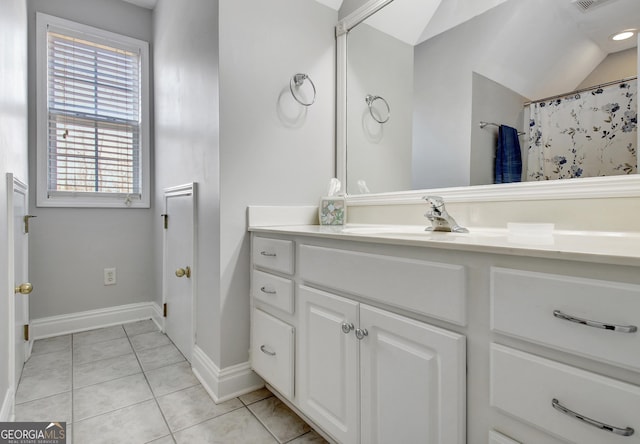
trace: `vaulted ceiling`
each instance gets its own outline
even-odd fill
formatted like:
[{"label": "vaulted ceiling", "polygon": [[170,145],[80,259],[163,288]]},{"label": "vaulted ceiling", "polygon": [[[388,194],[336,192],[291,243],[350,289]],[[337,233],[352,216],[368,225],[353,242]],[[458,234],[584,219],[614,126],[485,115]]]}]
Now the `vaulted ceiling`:
[{"label": "vaulted ceiling", "polygon": [[[621,30],[640,27],[640,0],[524,0],[535,4],[535,13],[526,17],[513,17],[527,22],[525,28],[532,23],[539,23],[540,32],[534,37],[542,40],[555,38],[554,29],[548,29],[545,24],[560,16],[577,28],[584,38],[592,40],[606,53],[617,52],[637,45],[637,38],[622,42],[614,42],[608,37]],[[523,0],[397,0],[367,20],[368,24],[411,45],[415,45],[461,24],[506,2],[518,2]],[[585,3],[592,5],[584,8]]]}]

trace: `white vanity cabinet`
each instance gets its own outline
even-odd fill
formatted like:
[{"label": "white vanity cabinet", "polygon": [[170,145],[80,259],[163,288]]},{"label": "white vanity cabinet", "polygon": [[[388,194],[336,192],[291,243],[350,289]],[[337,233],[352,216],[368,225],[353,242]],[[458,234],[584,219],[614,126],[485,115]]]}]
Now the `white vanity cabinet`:
[{"label": "white vanity cabinet", "polygon": [[299,402],[304,413],[341,442],[384,443],[401,442],[442,443],[464,443],[465,359],[465,337],[458,334],[322,291],[301,286],[298,293],[300,305],[298,385]]},{"label": "white vanity cabinet", "polygon": [[558,438],[579,444],[624,443],[632,444],[640,443],[640,386],[534,354],[527,342],[566,352],[568,357],[574,355],[606,363],[613,367],[640,370],[640,336],[637,329],[640,324],[640,285],[508,268],[491,267],[491,327],[494,332],[526,341],[517,348],[494,343],[490,347],[491,368],[490,387],[490,403],[494,407]]},{"label": "white vanity cabinet", "polygon": [[[252,368],[304,415],[338,442],[346,444],[403,443],[464,444],[466,439],[466,339],[464,335],[427,323],[427,316],[460,325],[466,323],[466,271],[464,266],[420,259],[409,259],[393,254],[393,248],[381,249],[380,254],[341,248],[300,238],[278,239],[253,235],[252,246]],[[295,370],[291,379],[288,365],[277,358],[288,357],[288,332],[295,337]],[[264,260],[275,262],[282,254],[292,254],[296,259],[294,267],[275,270]],[[281,242],[293,242],[295,246],[292,252],[270,255]],[[293,302],[288,299],[291,280],[295,286]],[[293,378],[294,390],[288,389]]]},{"label": "white vanity cabinet", "polygon": [[284,396],[292,399],[294,395],[295,344],[294,309],[294,243],[290,240],[273,239],[260,237],[253,237],[252,244],[251,297],[251,344],[250,348],[252,368]]},{"label": "white vanity cabinet", "polygon": [[305,287],[299,287],[298,292],[300,329],[299,334],[297,376],[298,396],[300,408],[306,415],[340,442],[347,443],[358,443],[360,434],[359,413],[360,408],[359,389],[359,345],[354,335],[355,328],[358,324],[359,304],[348,299]]},{"label": "white vanity cabinet", "polygon": [[465,336],[362,304],[360,308],[360,328],[369,332],[360,342],[361,433],[361,443],[465,443],[465,403],[466,373]]},{"label": "white vanity cabinet", "polygon": [[505,238],[502,248],[494,236],[488,240],[493,246],[478,245],[481,239],[441,235],[431,237],[355,236],[309,226],[258,229],[253,233],[252,310],[252,366],[275,389],[314,424],[339,443],[538,444],[640,444],[640,258],[562,251],[562,241],[549,250],[515,247]]}]

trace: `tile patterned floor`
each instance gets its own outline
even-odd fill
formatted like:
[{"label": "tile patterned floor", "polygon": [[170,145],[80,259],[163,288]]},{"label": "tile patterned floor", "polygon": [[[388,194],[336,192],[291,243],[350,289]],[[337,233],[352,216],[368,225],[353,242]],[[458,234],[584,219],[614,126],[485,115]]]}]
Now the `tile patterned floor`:
[{"label": "tile patterned floor", "polygon": [[153,321],[147,320],[128,324],[35,341],[30,359],[26,362],[16,395],[16,421],[67,421],[68,443],[194,444],[219,443],[223,444],[246,443],[284,444],[327,443],[266,388],[216,405],[192,372],[189,364],[167,336],[160,332]]}]

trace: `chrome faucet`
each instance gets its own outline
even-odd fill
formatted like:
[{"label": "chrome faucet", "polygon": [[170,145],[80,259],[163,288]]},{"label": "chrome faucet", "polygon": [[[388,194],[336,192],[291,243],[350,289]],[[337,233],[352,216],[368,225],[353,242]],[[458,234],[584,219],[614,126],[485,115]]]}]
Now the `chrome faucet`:
[{"label": "chrome faucet", "polygon": [[430,208],[425,215],[431,222],[433,226],[425,228],[425,231],[438,231],[445,232],[468,233],[469,230],[458,225],[454,218],[447,213],[443,198],[438,196],[424,196],[423,198],[429,203]]}]

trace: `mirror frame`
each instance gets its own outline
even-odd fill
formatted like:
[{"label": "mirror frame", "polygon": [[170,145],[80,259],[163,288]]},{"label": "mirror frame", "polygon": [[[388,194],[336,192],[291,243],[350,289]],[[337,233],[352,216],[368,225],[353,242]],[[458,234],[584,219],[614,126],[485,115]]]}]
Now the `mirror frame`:
[{"label": "mirror frame", "polygon": [[[606,198],[640,197],[640,172],[634,175],[628,175],[516,183],[506,184],[480,185],[405,191],[356,195],[347,195],[347,203],[352,206],[365,205],[383,205],[421,203],[423,195],[436,194],[451,202],[513,201]],[[347,36],[349,31],[379,10],[391,3],[394,0],[370,0],[337,23],[336,28],[336,175],[346,191],[347,179],[347,130],[346,126],[347,106]],[[640,130],[638,130],[638,148],[640,148]],[[638,62],[638,71],[640,74],[640,56]],[[637,40],[640,49],[640,33]]]}]

